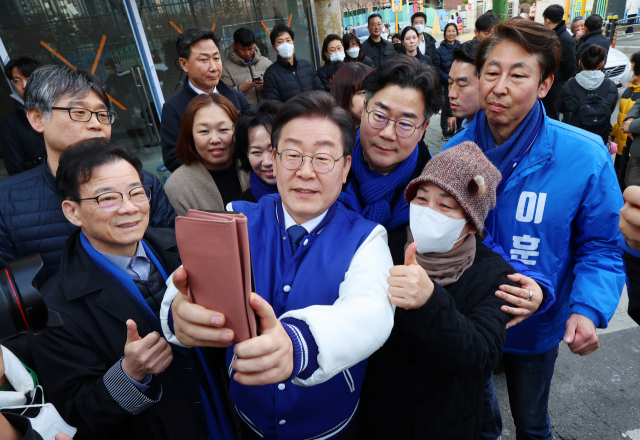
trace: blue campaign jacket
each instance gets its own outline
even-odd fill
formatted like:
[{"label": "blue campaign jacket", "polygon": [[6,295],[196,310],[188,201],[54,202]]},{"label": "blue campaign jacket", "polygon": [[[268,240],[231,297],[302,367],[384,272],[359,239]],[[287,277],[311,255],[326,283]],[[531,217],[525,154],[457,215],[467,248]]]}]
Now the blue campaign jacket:
[{"label": "blue campaign jacket", "polygon": [[[591,319],[598,328],[606,328],[616,309],[625,280],[622,252],[617,246],[620,234],[618,227],[620,210],[623,202],[610,156],[599,137],[585,131],[551,119],[545,116],[543,126],[530,151],[509,178],[494,210],[489,213],[485,225],[493,240],[514,258],[525,263],[551,280],[555,288],[556,302],[544,313],[538,313],[508,330],[504,352],[529,355],[545,352],[557,345],[564,337],[566,321],[572,313],[578,313]],[[445,145],[446,149],[466,141],[475,141],[477,117],[467,129],[455,136]]]},{"label": "blue campaign jacket", "polygon": [[[257,204],[240,201],[232,202],[232,209],[247,216],[252,263],[261,269],[254,271],[256,293],[269,302],[278,317],[287,312],[317,305],[331,306],[338,299],[339,289],[355,253],[377,225],[336,202],[330,209],[315,233],[307,236],[293,255],[284,225],[282,206],[279,194],[264,196]],[[283,439],[331,438],[348,424],[358,405],[367,362],[364,360],[323,383],[308,387],[295,385],[289,380],[283,384],[260,386],[244,386],[232,379],[230,386],[231,395],[242,419],[267,439]],[[232,346],[227,352],[227,363],[231,374],[231,363],[234,358]],[[315,342],[307,340],[307,345]]]}]

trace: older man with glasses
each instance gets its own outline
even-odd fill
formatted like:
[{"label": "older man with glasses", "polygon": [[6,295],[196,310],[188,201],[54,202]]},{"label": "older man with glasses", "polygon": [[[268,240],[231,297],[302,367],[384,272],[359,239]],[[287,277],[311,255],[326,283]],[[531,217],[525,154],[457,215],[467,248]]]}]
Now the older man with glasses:
[{"label": "older man with glasses", "polygon": [[[110,103],[98,79],[89,73],[64,66],[47,65],[39,68],[31,75],[24,94],[25,106],[30,124],[38,133],[42,133],[46,149],[46,162],[30,170],[0,181],[0,268],[4,268],[9,261],[36,253],[41,255],[44,266],[36,278],[36,284],[40,286],[57,271],[65,241],[77,228],[66,219],[61,209],[62,201],[54,182],[60,155],[70,145],[81,140],[97,137],[109,138],[116,115],[110,111]],[[165,194],[159,181],[153,174],[143,171],[144,185],[152,189],[153,195],[150,208],[150,224],[155,227],[172,227],[174,222],[175,213]]]},{"label": "older man with glasses", "polygon": [[[386,341],[393,325],[393,309],[387,293],[387,279],[392,262],[384,228],[363,218],[337,201],[351,165],[350,155],[355,136],[351,116],[326,93],[314,91],[301,94],[286,102],[273,121],[272,142],[275,157],[274,168],[279,194],[263,196],[258,203],[234,202],[227,208],[247,215],[256,291],[251,298],[251,304],[260,319],[262,335],[232,346],[233,332],[224,327],[224,315],[188,302],[186,272],[181,268],[174,273],[163,303],[161,319],[168,341],[191,346],[227,347],[227,365],[232,378],[230,387],[231,397],[243,422],[245,437],[249,439],[294,439],[317,438],[346,440],[357,439],[360,426],[358,405],[368,357]],[[173,327],[167,321],[171,309]]]},{"label": "older man with glasses", "polygon": [[[225,404],[223,369],[211,370],[199,361],[198,356],[214,355],[209,351],[191,352],[177,347],[173,349],[163,337],[158,317],[168,275],[181,265],[174,230],[167,228],[148,228],[152,190],[144,186],[141,162],[128,150],[104,138],[93,138],[78,142],[64,151],[60,157],[56,182],[65,218],[78,229],[71,234],[64,247],[60,269],[42,289],[48,305],[60,313],[66,325],[37,336],[29,335],[35,367],[51,401],[68,423],[78,428],[77,438],[106,439],[137,439],[143,437],[149,439],[233,439],[235,430],[229,418],[231,411]],[[78,118],[86,119],[86,115],[75,113]]]}]

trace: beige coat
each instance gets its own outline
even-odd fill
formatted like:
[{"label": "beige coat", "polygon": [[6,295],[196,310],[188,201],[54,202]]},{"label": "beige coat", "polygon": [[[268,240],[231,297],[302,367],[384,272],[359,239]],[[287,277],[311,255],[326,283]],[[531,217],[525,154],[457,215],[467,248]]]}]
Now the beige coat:
[{"label": "beige coat", "polygon": [[[254,44],[254,55],[252,59],[250,68],[237,53],[232,44],[228,49],[226,54],[227,60],[223,65],[222,81],[229,86],[239,90],[239,86],[247,80],[255,76],[263,76],[265,71],[272,63],[269,59],[261,54],[257,46]],[[244,92],[245,97],[251,105],[266,100],[264,93],[253,88]]]},{"label": "beige coat", "polygon": [[[197,162],[190,165],[182,165],[171,174],[166,183],[164,189],[168,197],[178,216],[186,216],[188,209],[207,210],[224,211],[225,207],[223,203],[222,197],[210,173],[201,162]],[[242,192],[246,191],[250,186],[250,180],[249,173],[239,169],[239,162],[236,167]]]}]

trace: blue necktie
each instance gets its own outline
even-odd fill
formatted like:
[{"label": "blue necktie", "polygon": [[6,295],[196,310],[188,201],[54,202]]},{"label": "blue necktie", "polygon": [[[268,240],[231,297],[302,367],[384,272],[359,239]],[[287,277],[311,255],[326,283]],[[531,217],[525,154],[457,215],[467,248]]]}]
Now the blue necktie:
[{"label": "blue necktie", "polygon": [[288,228],[287,231],[289,235],[291,246],[293,253],[296,252],[303,237],[308,234],[307,230],[303,227],[298,225],[295,225]]}]

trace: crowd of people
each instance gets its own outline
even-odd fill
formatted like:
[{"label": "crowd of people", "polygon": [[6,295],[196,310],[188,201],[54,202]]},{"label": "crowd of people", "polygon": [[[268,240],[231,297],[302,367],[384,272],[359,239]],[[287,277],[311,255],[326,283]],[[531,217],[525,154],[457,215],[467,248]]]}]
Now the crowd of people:
[{"label": "crowd of people", "polygon": [[[560,5],[544,10],[545,25],[517,18],[499,22],[491,11],[477,18],[474,40],[458,42],[459,24],[453,16],[439,45],[425,30],[426,15],[419,12],[392,42],[382,38],[383,23],[379,13],[368,16],[369,38],[361,43],[354,34],[328,34],[321,48],[323,67],[295,56],[295,32],[283,23],[275,25],[269,36],[278,60],[273,63],[257,49],[251,29],[239,28],[224,60],[217,34],[206,28],[185,29],[175,41],[180,65],[186,76],[182,90],[164,104],[161,125],[163,163],[172,173],[164,187],[133,153],[109,138],[115,119],[104,86],[92,73],[21,58],[7,64],[6,73],[23,103],[5,125],[22,140],[2,145],[15,166],[0,184],[0,265],[39,252],[44,264],[35,281],[49,308],[59,313],[65,326],[5,340],[0,355],[0,407],[25,405],[23,383],[40,384],[57,417],[51,426],[35,425],[11,410],[0,416],[0,439],[43,438],[110,439],[500,439],[502,428],[501,410],[493,386],[493,369],[503,360],[517,439],[553,439],[548,402],[560,342],[582,357],[599,349],[598,328],[607,328],[627,281],[631,316],[640,321],[640,192],[634,180],[640,173],[640,124],[639,54],[632,57],[634,77],[623,94],[616,126],[609,124],[618,91],[602,72],[609,45],[602,40],[602,19],[596,15],[573,21],[569,35]],[[191,210],[240,212],[247,217],[254,289],[249,301],[260,323],[260,335],[238,343],[223,314],[192,303],[175,236],[175,219]],[[423,138],[432,117],[440,112],[445,147],[434,157]],[[624,146],[612,161],[610,146],[613,139]],[[6,391],[18,404],[2,403]],[[622,194],[621,172],[629,186]]]}]

